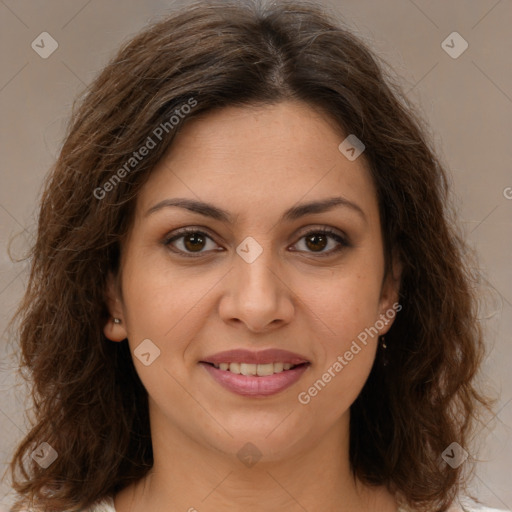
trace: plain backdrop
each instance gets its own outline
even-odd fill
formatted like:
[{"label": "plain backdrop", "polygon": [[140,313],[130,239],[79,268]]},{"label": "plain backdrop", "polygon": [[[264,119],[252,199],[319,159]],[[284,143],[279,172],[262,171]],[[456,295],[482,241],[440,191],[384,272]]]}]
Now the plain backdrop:
[{"label": "plain backdrop", "polygon": [[[511,0],[387,0],[378,2],[367,0],[329,1],[323,2],[393,67],[407,92],[430,125],[439,155],[448,167],[453,184],[454,200],[467,238],[478,254],[483,286],[494,294],[492,301],[482,306],[480,315],[484,320],[489,354],[484,367],[483,379],[499,397],[496,420],[479,428],[482,444],[474,484],[475,492],[490,506],[512,510],[512,374],[509,369],[512,352],[510,337],[512,326],[512,221],[512,74],[510,57],[512,8]],[[36,210],[42,180],[58,153],[74,97],[90,82],[119,46],[149,22],[166,13],[175,3],[162,0],[49,0],[42,2],[31,0],[1,0],[0,5],[1,71],[0,86],[1,173],[0,190],[0,329],[2,333],[0,360],[0,470],[4,472],[15,445],[27,429],[26,409],[28,405],[26,390],[15,375],[14,341],[4,330],[26,283],[27,263],[13,263],[6,252],[9,239],[13,256],[19,256],[33,239]],[[43,32],[49,33],[59,46],[48,58],[42,58],[31,46]],[[0,502],[6,507],[13,501],[7,477],[0,485]],[[467,49],[456,57],[467,42]]]}]

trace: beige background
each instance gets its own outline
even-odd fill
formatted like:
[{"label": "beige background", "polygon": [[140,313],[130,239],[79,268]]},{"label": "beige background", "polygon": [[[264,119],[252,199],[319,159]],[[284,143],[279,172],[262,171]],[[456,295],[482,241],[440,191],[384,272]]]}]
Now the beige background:
[{"label": "beige background", "polygon": [[[323,1],[337,13],[386,60],[390,63],[401,77],[408,95],[418,104],[431,126],[441,156],[451,171],[456,204],[468,239],[477,250],[485,282],[495,291],[495,302],[481,309],[486,325],[489,355],[485,368],[485,379],[500,396],[494,430],[481,426],[483,447],[474,483],[475,492],[490,506],[512,509],[512,374],[509,370],[512,352],[510,337],[512,326],[511,220],[512,216],[512,104],[511,37],[512,3],[508,0],[413,0],[388,0],[377,2],[367,0]],[[2,335],[0,366],[0,471],[4,471],[11,451],[26,429],[26,394],[14,376],[11,341],[4,329],[26,282],[26,264],[11,262],[6,252],[7,242],[15,236],[12,247],[15,257],[29,243],[33,235],[37,200],[43,176],[55,158],[61,143],[66,120],[74,97],[97,73],[121,42],[125,41],[150,20],[165,13],[174,3],[162,0],[137,1],[91,0],[0,0],[1,32],[0,122],[1,136],[0,240],[0,331]],[[31,47],[32,41],[45,30],[58,42],[58,49],[47,59],[41,58]],[[455,30],[469,43],[468,49],[454,60],[440,45]],[[5,507],[11,502],[8,480],[0,485],[0,501]]]}]

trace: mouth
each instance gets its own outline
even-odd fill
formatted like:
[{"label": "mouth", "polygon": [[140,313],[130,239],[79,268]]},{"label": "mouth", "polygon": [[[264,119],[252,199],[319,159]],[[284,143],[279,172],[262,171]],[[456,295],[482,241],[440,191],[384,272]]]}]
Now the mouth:
[{"label": "mouth", "polygon": [[257,364],[232,362],[220,363],[215,363],[200,361],[200,366],[206,370],[210,377],[223,388],[233,393],[246,397],[267,397],[280,393],[297,382],[308,369],[311,363],[305,362],[295,364],[278,362],[274,363]]}]

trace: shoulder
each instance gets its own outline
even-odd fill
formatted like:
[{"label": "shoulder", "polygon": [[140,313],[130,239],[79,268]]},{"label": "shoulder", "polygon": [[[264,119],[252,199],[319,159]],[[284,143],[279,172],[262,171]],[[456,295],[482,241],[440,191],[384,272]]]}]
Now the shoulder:
[{"label": "shoulder", "polygon": [[[108,496],[99,500],[86,509],[84,509],[80,512],[116,512],[114,505],[114,501],[112,496]],[[20,512],[33,512],[33,509],[29,510],[25,508]],[[0,507],[0,512],[2,510]]]},{"label": "shoulder", "polygon": [[[477,504],[473,502],[470,503],[467,502],[455,503],[446,511],[448,512],[512,512],[507,509],[499,509],[487,507],[483,505]],[[413,510],[402,505],[398,512],[414,512]]]},{"label": "shoulder", "polygon": [[476,507],[472,506],[474,507],[468,507],[456,509],[455,508],[454,512],[458,511],[463,512],[511,512],[510,510],[485,507],[485,506]]},{"label": "shoulder", "polygon": [[[459,504],[451,506],[448,512],[512,512],[509,510],[492,508],[481,505],[473,504],[468,505],[464,504],[460,505]],[[99,501],[83,512],[116,512],[114,506],[114,502],[113,497],[109,496]]]},{"label": "shoulder", "polygon": [[112,496],[108,496],[98,501],[90,507],[83,512],[116,512],[114,506],[114,501]]},{"label": "shoulder", "polygon": [[510,512],[509,510],[492,508],[483,505],[473,504],[462,504],[460,505],[452,506],[448,512]]}]

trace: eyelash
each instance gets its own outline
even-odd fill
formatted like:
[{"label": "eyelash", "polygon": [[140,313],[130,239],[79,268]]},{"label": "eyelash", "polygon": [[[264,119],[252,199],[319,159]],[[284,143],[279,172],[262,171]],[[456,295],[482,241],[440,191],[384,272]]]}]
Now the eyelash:
[{"label": "eyelash", "polygon": [[[340,244],[338,247],[327,252],[320,252],[316,253],[308,250],[311,254],[315,254],[320,257],[327,257],[339,252],[343,249],[350,246],[349,242],[343,236],[329,228],[316,228],[304,233],[299,239],[299,240],[313,234],[318,234],[325,235],[333,239]],[[162,242],[167,248],[175,241],[189,234],[198,234],[208,238],[214,242],[213,238],[207,233],[196,228],[183,228],[174,233],[171,237],[166,237]],[[169,249],[185,257],[197,258],[204,254],[204,252],[190,253],[185,252],[179,249],[171,248]],[[296,251],[300,253],[304,251]]]}]

